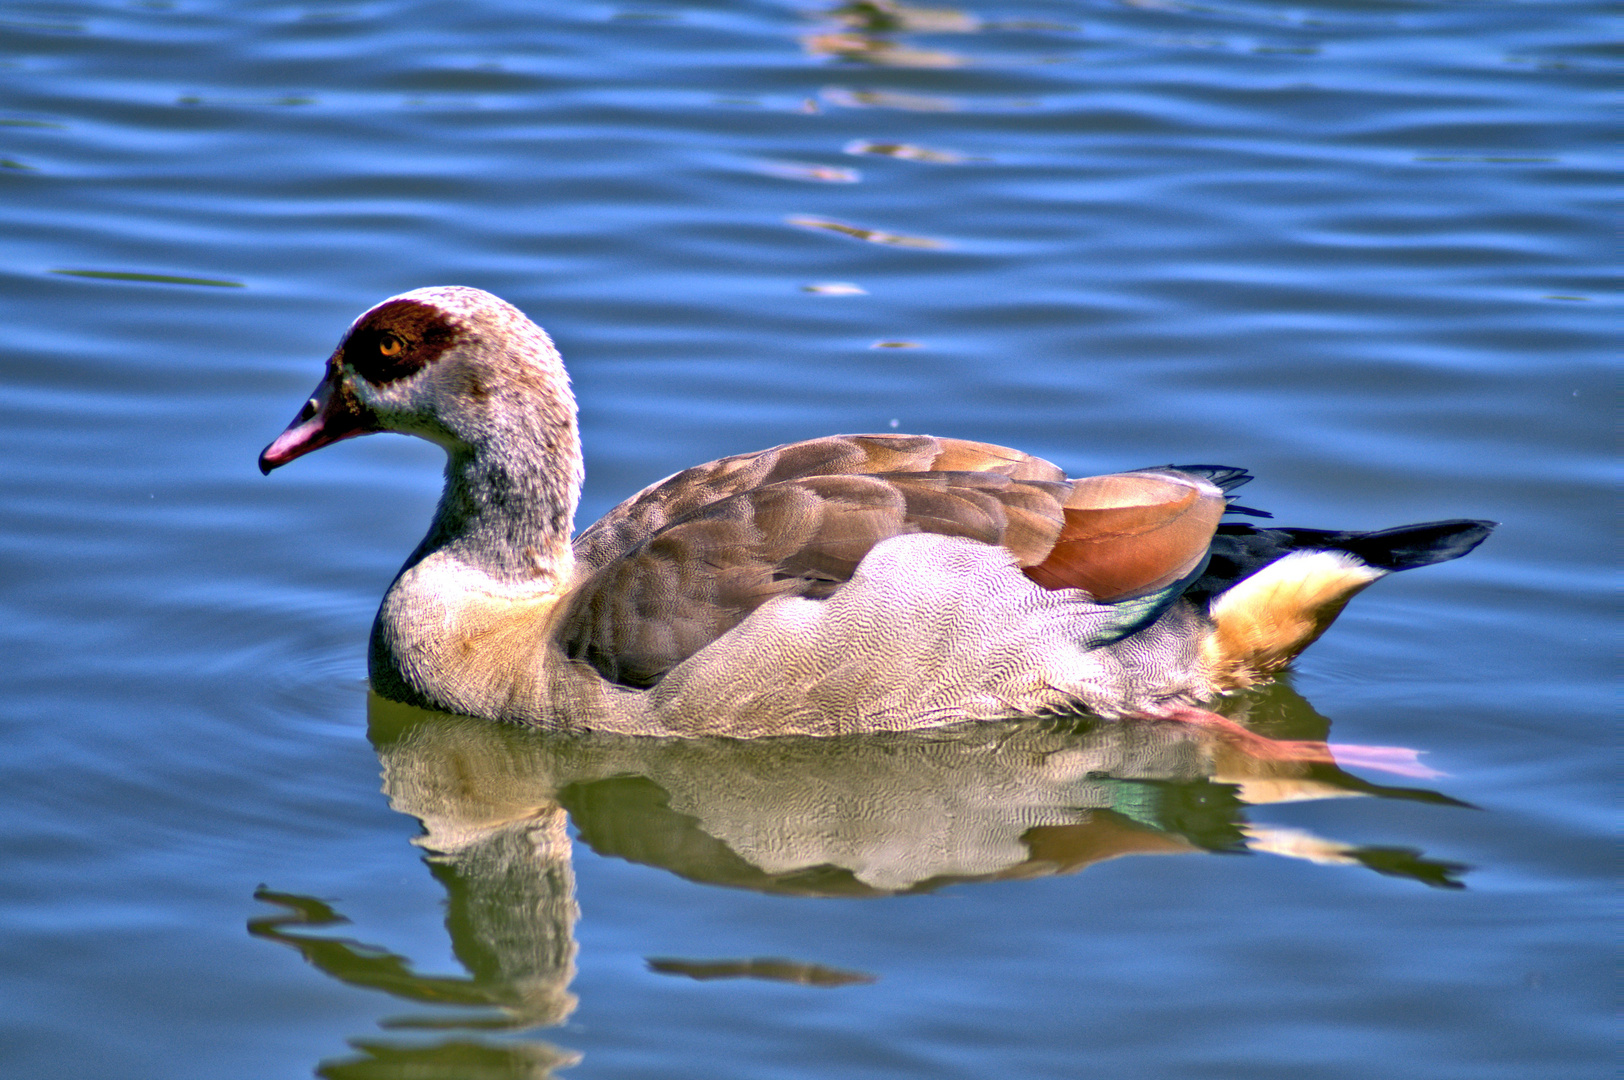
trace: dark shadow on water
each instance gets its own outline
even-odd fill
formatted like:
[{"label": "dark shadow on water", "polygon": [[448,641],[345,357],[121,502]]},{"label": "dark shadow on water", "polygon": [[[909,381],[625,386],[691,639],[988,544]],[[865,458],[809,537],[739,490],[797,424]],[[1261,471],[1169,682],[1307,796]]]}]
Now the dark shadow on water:
[{"label": "dark shadow on water", "polygon": [[[1359,797],[1466,806],[1429,788],[1375,784],[1324,760],[1289,760],[1268,752],[1275,745],[1321,745],[1330,723],[1283,682],[1222,702],[1221,712],[1257,734],[1238,740],[1222,730],[1168,721],[1102,723],[1081,716],[982,724],[929,732],[836,738],[670,740],[545,732],[436,713],[372,697],[369,728],[392,807],[420,821],[425,861],[448,895],[446,927],[465,976],[418,974],[409,958],[322,931],[348,921],[325,901],[259,888],[255,897],[283,910],[248,922],[249,933],[296,949],[310,965],[348,986],[380,991],[432,1011],[385,1021],[384,1028],[402,1033],[457,1029],[465,1034],[436,1041],[354,1041],[359,1056],[321,1064],[323,1077],[543,1077],[580,1059],[575,1051],[498,1034],[561,1024],[575,1009],[577,903],[569,827],[596,853],[659,868],[698,883],[790,896],[864,898],[926,893],[948,886],[1074,873],[1107,859],[1130,855],[1271,853],[1334,867],[1363,868],[1437,888],[1459,889],[1465,868],[1406,848],[1360,846],[1248,820],[1248,807],[1277,802]],[[884,973],[837,969],[804,957],[660,957],[648,961],[652,973],[696,979],[764,979],[835,991],[872,982]]]}]

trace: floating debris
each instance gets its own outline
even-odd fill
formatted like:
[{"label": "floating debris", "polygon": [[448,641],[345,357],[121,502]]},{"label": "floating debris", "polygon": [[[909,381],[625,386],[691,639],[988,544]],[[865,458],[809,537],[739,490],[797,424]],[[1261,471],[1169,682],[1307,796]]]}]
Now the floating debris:
[{"label": "floating debris", "polygon": [[755,163],[758,170],[764,174],[781,178],[827,183],[857,183],[861,178],[859,171],[853,168],[784,161],[760,161]]},{"label": "floating debris", "polygon": [[922,343],[914,341],[896,339],[894,340],[882,340],[872,343],[869,347],[873,349],[907,349],[924,347]]},{"label": "floating debris", "polygon": [[822,295],[838,296],[867,295],[868,291],[860,286],[853,283],[841,282],[825,282],[802,285],[802,291]]},{"label": "floating debris", "polygon": [[948,164],[961,163],[970,159],[966,156],[952,151],[934,149],[912,144],[900,143],[881,143],[858,139],[847,143],[842,149],[846,154],[884,156],[904,160]]},{"label": "floating debris", "polygon": [[926,249],[942,249],[948,246],[946,242],[931,238],[905,235],[845,224],[831,220],[806,216],[791,216],[785,220],[790,224],[800,227],[834,232],[871,243],[893,246]]},{"label": "floating debris", "polygon": [[884,66],[916,68],[953,68],[968,64],[968,59],[947,51],[918,49],[891,40],[858,33],[837,32],[811,35],[802,38],[803,47],[809,55],[835,58]]},{"label": "floating debris", "polygon": [[954,9],[913,7],[891,0],[853,0],[836,6],[828,13],[843,25],[870,32],[890,32],[905,31],[938,33],[953,32],[975,32],[984,26],[980,18]]},{"label": "floating debris", "polygon": [[960,99],[932,95],[910,94],[879,90],[853,90],[841,87],[828,87],[819,92],[821,100],[827,104],[852,108],[885,108],[921,112],[943,112],[960,111],[965,107]]},{"label": "floating debris", "polygon": [[236,288],[246,287],[244,283],[235,281],[132,272],[85,270],[53,269],[50,273],[61,275],[92,279],[197,286]]},{"label": "floating debris", "polygon": [[756,958],[736,960],[696,961],[673,958],[650,958],[646,961],[650,970],[658,973],[682,975],[697,980],[749,978],[823,987],[875,983],[878,977],[865,973],[779,958]]}]

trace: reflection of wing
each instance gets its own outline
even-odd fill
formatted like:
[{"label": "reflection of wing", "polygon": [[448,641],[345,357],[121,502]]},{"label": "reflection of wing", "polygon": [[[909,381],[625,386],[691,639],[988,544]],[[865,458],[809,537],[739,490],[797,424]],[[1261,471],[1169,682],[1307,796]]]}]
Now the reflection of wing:
[{"label": "reflection of wing", "polygon": [[776,597],[826,598],[838,590],[874,546],[896,536],[921,533],[960,537],[1005,548],[1032,581],[1048,589],[1079,588],[1103,603],[1151,597],[1155,601],[1124,609],[1125,631],[1149,619],[1170,596],[1158,595],[1199,567],[1226,502],[1218,488],[1200,478],[1165,469],[1065,481],[1049,463],[985,444],[907,436],[830,437],[697,467],[654,486],[612,512],[576,542],[577,558],[596,572],[576,590],[559,632],[565,650],[618,682],[645,687]]},{"label": "reflection of wing", "polygon": [[[1218,730],[1177,722],[1060,720],[987,723],[929,733],[764,740],[653,740],[599,735],[589,740],[426,712],[373,697],[373,730],[393,808],[417,816],[431,832],[423,841],[447,852],[446,838],[477,849],[480,829],[497,832],[554,800],[567,809],[580,840],[601,854],[662,868],[695,881],[774,893],[857,897],[930,890],[946,883],[1074,872],[1103,859],[1138,853],[1265,850],[1293,856],[1315,851],[1436,885],[1452,885],[1461,868],[1395,849],[1285,842],[1282,833],[1251,832],[1249,804],[1362,795],[1460,805],[1433,791],[1375,786],[1334,766],[1317,738],[1273,740],[1254,733],[1239,741]],[[1260,727],[1293,736],[1324,737],[1327,722],[1285,685],[1229,698],[1225,707]],[[469,876],[474,862],[452,853],[443,860]]]}]

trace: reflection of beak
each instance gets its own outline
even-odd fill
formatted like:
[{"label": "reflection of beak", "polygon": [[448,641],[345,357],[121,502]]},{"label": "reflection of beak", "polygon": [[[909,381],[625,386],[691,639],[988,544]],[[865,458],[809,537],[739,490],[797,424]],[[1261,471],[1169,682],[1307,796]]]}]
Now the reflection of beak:
[{"label": "reflection of beak", "polygon": [[329,444],[376,430],[371,414],[356,401],[348,388],[341,384],[338,365],[333,365],[290,425],[259,456],[259,468],[267,475],[275,468]]}]

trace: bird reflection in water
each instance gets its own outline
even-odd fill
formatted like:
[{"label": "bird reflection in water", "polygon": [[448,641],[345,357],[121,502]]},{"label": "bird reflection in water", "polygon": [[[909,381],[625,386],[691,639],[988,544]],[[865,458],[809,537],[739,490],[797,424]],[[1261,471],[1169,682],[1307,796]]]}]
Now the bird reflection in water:
[{"label": "bird reflection in water", "polygon": [[[1431,789],[1375,784],[1342,769],[1338,754],[1413,775],[1429,775],[1393,752],[1373,754],[1323,744],[1329,724],[1283,681],[1220,703],[1232,727],[1163,721],[1096,722],[1084,717],[1033,719],[924,732],[830,738],[670,739],[554,733],[431,712],[372,697],[369,726],[392,807],[420,821],[425,861],[448,893],[447,931],[466,976],[419,975],[408,958],[321,931],[348,921],[324,901],[261,889],[255,897],[283,910],[250,920],[249,933],[295,948],[313,966],[339,981],[432,1008],[432,1014],[386,1020],[385,1028],[464,1033],[427,1044],[371,1039],[351,1043],[361,1056],[322,1063],[318,1076],[344,1078],[420,1075],[424,1069],[533,1080],[580,1060],[578,1053],[536,1040],[512,1041],[472,1033],[557,1026],[574,1011],[577,907],[569,825],[597,853],[667,870],[694,882],[804,897],[877,897],[928,892],[949,885],[1074,873],[1100,861],[1126,855],[1261,852],[1372,870],[1438,888],[1458,888],[1465,868],[1410,849],[1360,846],[1246,820],[1249,805],[1360,796],[1465,806]],[[767,979],[823,989],[861,985],[884,975],[823,966],[811,958],[661,957],[648,960],[651,972],[695,979]]]}]

